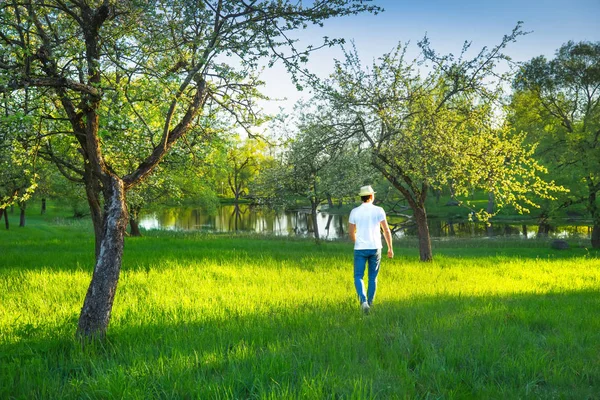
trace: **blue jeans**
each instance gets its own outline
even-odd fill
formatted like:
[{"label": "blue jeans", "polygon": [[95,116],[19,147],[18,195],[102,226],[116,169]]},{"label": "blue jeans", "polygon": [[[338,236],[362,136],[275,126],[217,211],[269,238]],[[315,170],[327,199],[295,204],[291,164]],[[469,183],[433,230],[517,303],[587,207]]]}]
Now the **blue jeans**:
[{"label": "blue jeans", "polygon": [[[375,296],[377,285],[377,276],[378,276],[381,259],[381,249],[369,249],[367,250],[354,250],[354,282],[358,297],[361,304],[366,301],[371,305]],[[368,263],[368,290],[365,295],[365,287],[363,278],[365,273],[365,268]]]}]

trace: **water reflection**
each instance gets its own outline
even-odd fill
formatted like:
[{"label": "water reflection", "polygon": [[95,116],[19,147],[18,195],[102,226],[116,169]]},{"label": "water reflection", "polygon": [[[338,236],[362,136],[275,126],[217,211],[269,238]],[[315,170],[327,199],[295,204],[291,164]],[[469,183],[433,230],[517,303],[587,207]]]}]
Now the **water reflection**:
[{"label": "water reflection", "polygon": [[[204,210],[193,208],[170,208],[145,214],[140,220],[140,227],[147,229],[186,230],[198,230],[221,233],[234,232],[252,232],[291,236],[311,236],[315,233],[309,210],[279,211],[263,207],[257,207],[246,205],[223,205],[218,208],[216,214],[212,215]],[[345,235],[345,227],[347,223],[347,216],[323,213],[319,213],[317,220],[317,226],[320,237],[331,240],[340,238]]]},{"label": "water reflection", "polygon": [[[140,220],[140,227],[147,229],[182,230],[197,230],[220,233],[239,232],[251,232],[277,235],[309,237],[314,235],[314,229],[309,210],[277,211],[269,208],[246,205],[222,205],[213,215],[199,208],[168,208],[145,214]],[[508,236],[530,239],[538,237],[561,238],[591,238],[591,225],[577,225],[565,220],[540,227],[535,220],[515,222],[492,223],[489,227],[482,223],[475,223],[464,220],[455,220],[429,219],[430,237],[485,237]],[[330,240],[338,239],[348,235],[346,231],[348,215],[331,214],[321,211],[316,219],[320,238]],[[387,216],[396,237],[410,236],[415,237],[418,231],[414,224],[401,217]]]},{"label": "water reflection", "polygon": [[[429,219],[430,236],[435,237],[491,237],[504,236],[519,237],[527,239],[544,238],[564,239],[569,238],[591,238],[592,226],[584,223],[581,225],[575,225],[573,221],[561,220],[557,220],[551,223],[538,224],[536,220],[530,220],[514,222],[493,222],[489,225],[481,223],[475,223],[464,220],[455,220]],[[417,235],[416,228],[410,227],[405,230],[407,235]]]}]

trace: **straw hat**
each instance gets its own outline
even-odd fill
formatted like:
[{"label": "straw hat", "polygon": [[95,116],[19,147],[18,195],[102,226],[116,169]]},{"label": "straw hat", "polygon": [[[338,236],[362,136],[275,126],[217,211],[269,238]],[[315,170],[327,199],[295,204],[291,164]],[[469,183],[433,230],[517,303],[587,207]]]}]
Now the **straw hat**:
[{"label": "straw hat", "polygon": [[366,186],[364,186],[360,188],[359,196],[367,196],[376,193],[370,185]]}]

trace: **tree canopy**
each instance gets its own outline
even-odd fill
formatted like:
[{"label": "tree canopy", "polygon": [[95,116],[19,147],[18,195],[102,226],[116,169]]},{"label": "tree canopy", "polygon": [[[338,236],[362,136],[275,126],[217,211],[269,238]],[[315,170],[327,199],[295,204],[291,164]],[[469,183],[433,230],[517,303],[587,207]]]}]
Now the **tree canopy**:
[{"label": "tree canopy", "polygon": [[313,50],[337,42],[328,39],[304,49],[297,48],[288,33],[312,24],[322,24],[326,19],[367,11],[376,12],[380,9],[359,0],[340,0],[316,1],[307,6],[300,2],[272,0],[242,2],[225,0],[202,1],[174,0],[131,1],[97,0],[32,0],[25,2],[3,2],[0,7],[0,90],[10,96],[26,88],[35,88],[51,107],[47,110],[42,129],[53,143],[47,146],[48,156],[69,175],[77,173],[84,183],[96,234],[96,266],[80,318],[78,332],[84,336],[103,336],[109,321],[120,269],[125,229],[127,223],[126,192],[144,180],[157,166],[169,151],[216,109],[231,114],[236,121],[246,127],[261,120],[254,108],[260,82],[255,70],[261,60],[283,62],[290,71],[301,71],[301,64]]},{"label": "tree canopy", "polygon": [[[501,50],[523,33],[518,24],[511,34],[504,37],[500,44],[490,49],[483,49],[469,60],[465,55],[470,45],[466,43],[460,56],[440,55],[432,50],[427,39],[420,42],[421,58],[410,62],[405,59],[405,49],[400,44],[394,52],[382,55],[370,68],[363,67],[356,50],[346,51],[345,60],[337,62],[330,82],[322,88],[323,98],[334,108],[331,117],[337,127],[339,140],[357,139],[370,150],[372,163],[406,199],[413,210],[419,231],[421,259],[425,261],[432,258],[425,202],[430,189],[452,184],[455,195],[464,197],[477,188],[494,194],[499,205],[511,204],[521,211],[528,211],[526,205],[535,206],[527,194],[534,193],[547,198],[558,187],[541,179],[538,173],[546,170],[532,158],[533,150],[523,145],[524,136],[515,134],[502,122],[500,103],[503,82],[509,78],[496,72],[498,63],[508,60]],[[484,210],[478,210],[479,218],[485,220],[491,216]]]},{"label": "tree canopy", "polygon": [[553,166],[556,174],[563,177],[564,184],[571,189],[571,197],[562,204],[584,203],[589,214],[593,221],[592,243],[593,247],[600,247],[600,213],[597,198],[600,186],[600,43],[569,41],[557,50],[555,58],[548,60],[543,56],[535,57],[523,65],[514,81],[515,92],[512,98],[511,118],[515,126],[527,132],[531,141],[539,143],[538,156]]}]

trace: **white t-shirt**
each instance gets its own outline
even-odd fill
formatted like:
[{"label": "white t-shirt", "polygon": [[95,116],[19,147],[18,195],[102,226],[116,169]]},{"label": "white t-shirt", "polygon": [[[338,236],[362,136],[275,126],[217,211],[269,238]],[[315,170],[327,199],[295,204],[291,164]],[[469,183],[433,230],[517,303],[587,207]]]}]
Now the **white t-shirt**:
[{"label": "white t-shirt", "polygon": [[364,203],[352,210],[349,217],[349,223],[356,225],[356,237],[354,249],[358,250],[375,249],[380,249],[383,247],[381,238],[380,223],[386,219],[385,211],[380,207],[374,205],[370,202]]}]

